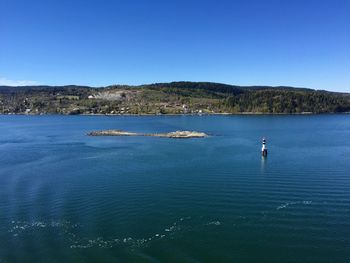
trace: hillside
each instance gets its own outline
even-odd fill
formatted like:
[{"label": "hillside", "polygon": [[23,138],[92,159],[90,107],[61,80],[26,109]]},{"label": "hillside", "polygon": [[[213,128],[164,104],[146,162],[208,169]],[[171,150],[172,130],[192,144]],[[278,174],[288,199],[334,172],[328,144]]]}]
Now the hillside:
[{"label": "hillside", "polygon": [[116,85],[98,88],[83,86],[37,86],[15,87],[0,86],[0,114],[7,114],[184,114],[201,113],[205,114],[226,113],[272,113],[277,114],[282,113],[287,114],[310,113],[335,113],[350,112],[350,94],[338,93],[301,88],[285,87],[253,86],[236,86],[217,83],[199,82],[171,82],[136,86]]}]

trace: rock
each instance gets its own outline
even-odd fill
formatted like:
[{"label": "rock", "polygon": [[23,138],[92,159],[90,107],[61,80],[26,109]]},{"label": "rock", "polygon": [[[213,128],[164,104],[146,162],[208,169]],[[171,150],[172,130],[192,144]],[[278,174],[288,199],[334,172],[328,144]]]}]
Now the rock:
[{"label": "rock", "polygon": [[192,131],[178,131],[166,133],[148,133],[150,134],[144,133],[140,133],[130,132],[119,130],[104,130],[100,131],[93,131],[88,133],[87,135],[90,136],[148,136],[153,137],[174,138],[201,138],[208,137],[207,133]]},{"label": "rock", "polygon": [[200,138],[207,137],[208,135],[202,132],[190,131],[176,131],[174,132],[167,133],[155,134],[154,136],[162,137],[173,138]]},{"label": "rock", "polygon": [[141,134],[130,132],[128,132],[120,130],[103,130],[101,131],[93,131],[88,133],[89,136],[140,136]]}]

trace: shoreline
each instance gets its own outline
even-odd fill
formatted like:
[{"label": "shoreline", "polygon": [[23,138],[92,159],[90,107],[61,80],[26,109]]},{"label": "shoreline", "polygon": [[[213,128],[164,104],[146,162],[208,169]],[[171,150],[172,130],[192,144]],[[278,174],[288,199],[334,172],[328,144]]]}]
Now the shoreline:
[{"label": "shoreline", "polygon": [[291,115],[298,116],[303,115],[301,116],[310,115],[345,115],[350,114],[350,112],[334,112],[316,113],[312,112],[296,113],[275,113],[245,112],[240,113],[216,113],[194,114],[185,114],[181,113],[177,114],[150,114],[146,113],[138,114],[102,114],[96,113],[98,114],[67,114],[45,113],[36,114],[18,113],[0,113],[0,116],[119,116],[117,117],[126,116],[200,116],[228,116],[248,116],[252,115],[267,116],[281,116]]}]

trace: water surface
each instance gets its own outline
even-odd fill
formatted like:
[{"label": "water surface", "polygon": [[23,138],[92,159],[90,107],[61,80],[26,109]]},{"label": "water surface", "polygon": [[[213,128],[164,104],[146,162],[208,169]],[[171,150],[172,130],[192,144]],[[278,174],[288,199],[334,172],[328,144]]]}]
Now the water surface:
[{"label": "water surface", "polygon": [[[65,116],[0,116],[0,262],[294,262],[349,262],[350,256],[350,115],[320,115],[316,116],[151,116],[145,117]],[[85,135],[89,130],[120,129],[129,131],[153,133],[180,130],[195,130],[211,134],[209,138],[183,140],[151,137],[89,137]],[[262,135],[267,137],[270,156],[263,160],[260,153]]]}]

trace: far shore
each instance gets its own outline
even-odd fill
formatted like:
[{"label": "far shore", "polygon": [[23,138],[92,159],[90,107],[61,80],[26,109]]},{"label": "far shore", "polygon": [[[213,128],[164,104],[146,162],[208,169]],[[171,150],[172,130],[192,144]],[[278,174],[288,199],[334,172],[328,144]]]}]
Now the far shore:
[{"label": "far shore", "polygon": [[285,115],[297,115],[295,116],[302,115],[335,115],[340,114],[338,115],[350,114],[350,112],[340,112],[334,113],[336,112],[316,113],[312,112],[292,113],[272,113],[252,112],[230,113],[223,112],[221,113],[212,113],[194,114],[196,113],[190,114],[185,114],[181,113],[175,114],[171,113],[167,114],[156,114],[148,113],[132,114],[128,113],[122,114],[111,114],[93,113],[89,114],[85,113],[81,114],[66,114],[44,113],[37,114],[25,113],[1,113],[0,115],[5,116],[9,115],[9,116],[13,115],[26,116],[205,116],[226,115],[230,116],[230,115],[234,116],[251,115],[272,116]]}]

